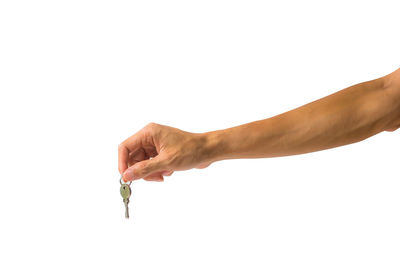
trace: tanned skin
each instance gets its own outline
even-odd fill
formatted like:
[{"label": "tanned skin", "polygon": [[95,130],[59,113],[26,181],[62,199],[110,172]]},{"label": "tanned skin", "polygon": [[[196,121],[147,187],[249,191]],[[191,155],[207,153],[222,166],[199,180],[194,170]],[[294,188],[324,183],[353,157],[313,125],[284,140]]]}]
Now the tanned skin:
[{"label": "tanned skin", "polygon": [[175,171],[187,170],[193,168],[204,168],[216,161],[228,159],[277,157],[300,154],[323,150],[358,142],[384,131],[393,131],[400,127],[400,68],[392,73],[377,79],[357,84],[320,99],[297,108],[270,118],[245,124],[231,128],[203,133],[190,133],[172,127],[151,123],[127,139],[119,145],[119,157],[118,168],[125,182],[141,178],[151,181],[163,181],[163,177],[171,175]]}]

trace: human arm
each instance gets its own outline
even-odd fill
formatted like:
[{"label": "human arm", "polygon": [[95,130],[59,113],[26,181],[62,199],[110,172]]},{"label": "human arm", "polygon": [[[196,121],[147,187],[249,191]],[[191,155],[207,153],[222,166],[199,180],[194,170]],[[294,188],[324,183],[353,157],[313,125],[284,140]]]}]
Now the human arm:
[{"label": "human arm", "polygon": [[133,136],[124,141],[119,148],[119,171],[124,174],[124,180],[143,178],[147,180],[163,180],[163,175],[170,175],[174,171],[205,167],[211,163],[220,160],[240,158],[257,158],[287,156],[322,150],[358,142],[385,130],[391,131],[397,129],[400,124],[400,69],[384,77],[355,85],[295,109],[267,119],[253,122],[227,129],[199,134],[185,132],[175,128],[156,124],[150,124]]},{"label": "human arm", "polygon": [[400,74],[400,70],[390,75],[374,80],[355,85],[313,102],[271,118],[246,124],[228,129],[207,133],[217,149],[213,149],[217,153],[213,156],[216,160],[234,158],[258,158],[283,156],[299,154],[322,150],[358,142],[385,130],[394,130],[398,128],[400,123],[400,97],[397,78]]}]

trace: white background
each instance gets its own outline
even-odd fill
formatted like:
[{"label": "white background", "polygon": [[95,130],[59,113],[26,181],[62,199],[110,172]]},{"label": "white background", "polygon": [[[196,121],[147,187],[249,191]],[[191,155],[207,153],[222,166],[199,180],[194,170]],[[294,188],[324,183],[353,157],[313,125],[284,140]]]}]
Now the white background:
[{"label": "white background", "polygon": [[0,266],[329,266],[400,266],[400,183],[397,166],[400,143],[398,133],[385,132],[357,144],[310,154],[281,158],[217,162],[206,169],[178,172],[161,183],[137,181],[132,185],[131,220],[125,220],[117,167],[117,145],[151,121],[195,132],[216,130],[276,115],[360,82],[378,78],[399,68],[400,45],[398,1],[217,1],[33,1],[1,0],[0,5],[0,163]]}]

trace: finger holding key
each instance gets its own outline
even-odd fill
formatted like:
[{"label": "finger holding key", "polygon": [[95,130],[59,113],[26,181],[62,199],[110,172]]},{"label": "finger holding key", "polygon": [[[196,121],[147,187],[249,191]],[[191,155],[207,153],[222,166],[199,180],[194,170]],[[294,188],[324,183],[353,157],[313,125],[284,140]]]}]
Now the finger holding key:
[{"label": "finger holding key", "polygon": [[193,168],[204,168],[211,164],[214,160],[212,150],[213,141],[211,143],[206,134],[191,133],[167,126],[151,123],[121,143],[119,147],[118,168],[125,182],[142,178],[148,181],[163,181],[164,176],[169,176],[175,171],[187,170]]},{"label": "finger holding key", "polygon": [[149,159],[157,156],[160,152],[160,148],[158,144],[154,142],[156,139],[156,135],[154,131],[152,124],[148,124],[148,125],[121,143],[118,148],[118,168],[120,173],[123,177],[124,182],[128,181],[124,173],[128,168],[140,162],[149,160]]}]

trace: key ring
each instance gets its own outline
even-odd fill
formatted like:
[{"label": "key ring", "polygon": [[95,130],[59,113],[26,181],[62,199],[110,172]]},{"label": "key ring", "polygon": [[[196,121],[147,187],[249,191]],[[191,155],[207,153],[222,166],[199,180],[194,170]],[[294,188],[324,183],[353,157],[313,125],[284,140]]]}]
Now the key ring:
[{"label": "key ring", "polygon": [[119,180],[121,185],[124,184],[128,184],[130,186],[132,182],[131,180],[129,183],[122,182],[122,175],[120,179],[121,180]]}]

